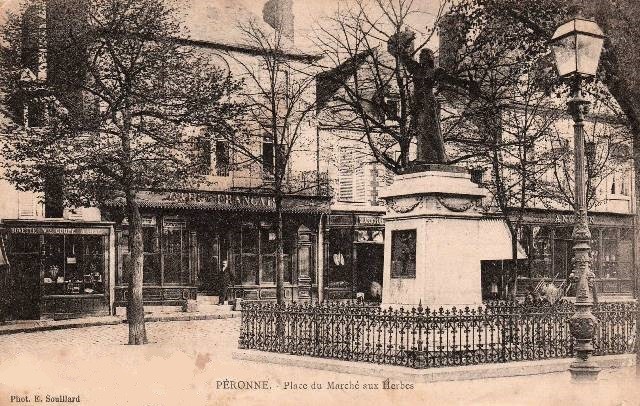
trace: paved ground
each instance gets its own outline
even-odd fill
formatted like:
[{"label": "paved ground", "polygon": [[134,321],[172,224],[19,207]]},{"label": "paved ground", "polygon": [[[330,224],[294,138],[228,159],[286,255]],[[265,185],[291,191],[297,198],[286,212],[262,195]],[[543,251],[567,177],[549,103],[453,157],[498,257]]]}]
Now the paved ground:
[{"label": "paved ground", "polygon": [[[416,384],[389,379],[396,388],[384,389],[382,379],[234,360],[230,356],[237,343],[239,319],[223,319],[202,321],[148,323],[147,327],[152,344],[140,347],[125,346],[127,335],[126,325],[103,326],[78,329],[15,334],[0,337],[0,405],[26,404],[11,401],[11,396],[27,396],[33,406],[36,396],[80,396],[80,404],[89,406],[98,405],[172,406],[177,405],[322,405],[344,404],[353,405],[417,404],[426,405],[600,405],[640,405],[640,393],[631,368],[603,372],[597,387],[576,386],[570,383],[568,373],[469,381]],[[246,389],[250,385],[262,385],[268,389]],[[47,403],[52,406],[73,403]]]}]

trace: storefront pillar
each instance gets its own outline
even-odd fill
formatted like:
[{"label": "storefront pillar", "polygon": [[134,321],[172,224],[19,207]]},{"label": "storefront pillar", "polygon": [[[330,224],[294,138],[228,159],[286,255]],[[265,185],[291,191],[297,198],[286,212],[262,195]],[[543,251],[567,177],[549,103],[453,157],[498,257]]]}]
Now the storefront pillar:
[{"label": "storefront pillar", "polygon": [[317,243],[316,267],[317,271],[316,275],[317,291],[318,302],[322,302],[324,299],[324,232],[324,225],[323,221],[326,215],[321,214],[318,222]]}]

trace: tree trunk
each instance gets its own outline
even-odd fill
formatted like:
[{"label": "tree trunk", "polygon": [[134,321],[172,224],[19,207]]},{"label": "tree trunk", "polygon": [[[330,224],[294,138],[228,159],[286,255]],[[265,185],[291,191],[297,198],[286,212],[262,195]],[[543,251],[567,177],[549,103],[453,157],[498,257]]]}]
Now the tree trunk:
[{"label": "tree trunk", "polygon": [[283,304],[285,299],[284,294],[284,267],[283,256],[284,252],[283,245],[284,247],[283,236],[282,197],[280,193],[276,193],[276,197],[275,202],[277,219],[276,226],[276,295],[278,304]]},{"label": "tree trunk", "polygon": [[143,281],[143,250],[142,221],[138,204],[135,200],[135,192],[128,190],[126,199],[127,201],[127,217],[129,224],[129,247],[130,255],[127,310],[127,317],[129,328],[129,345],[141,345],[147,343],[142,293]]}]

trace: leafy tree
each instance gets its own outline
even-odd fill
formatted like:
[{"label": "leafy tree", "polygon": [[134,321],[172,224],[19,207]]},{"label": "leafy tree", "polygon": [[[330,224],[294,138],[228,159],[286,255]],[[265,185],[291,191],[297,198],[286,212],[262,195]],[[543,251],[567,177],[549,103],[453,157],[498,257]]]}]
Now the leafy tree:
[{"label": "leafy tree", "polygon": [[[129,286],[127,315],[129,324],[129,344],[143,344],[147,342],[142,301],[143,259],[142,222],[136,194],[143,189],[194,185],[201,170],[197,156],[205,133],[191,130],[206,123],[220,133],[233,132],[230,122],[242,111],[242,106],[231,103],[227,96],[236,91],[239,85],[214,67],[205,56],[191,47],[181,45],[178,39],[187,35],[177,18],[177,9],[169,2],[161,0],[140,0],[42,1],[34,0],[12,17],[4,30],[0,61],[4,112],[9,119],[3,131],[5,166],[8,178],[22,189],[40,191],[44,189],[43,175],[55,169],[64,180],[64,199],[71,206],[99,205],[117,198],[124,202],[129,231],[130,266],[128,270]],[[38,106],[49,118],[42,122],[24,122],[23,117],[30,114],[22,106]],[[38,48],[47,40],[45,78]],[[35,72],[24,71],[25,65]],[[24,27],[36,27],[31,32]]]}]

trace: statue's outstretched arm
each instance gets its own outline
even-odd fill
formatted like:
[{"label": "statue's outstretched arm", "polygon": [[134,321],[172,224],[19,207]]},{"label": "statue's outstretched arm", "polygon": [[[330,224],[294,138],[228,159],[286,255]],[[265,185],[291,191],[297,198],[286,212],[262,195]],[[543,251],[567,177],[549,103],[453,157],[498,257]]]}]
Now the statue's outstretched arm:
[{"label": "statue's outstretched arm", "polygon": [[412,56],[407,53],[402,53],[398,55],[398,57],[400,61],[412,75],[420,72],[421,68],[421,66],[419,62],[415,61],[412,57]]},{"label": "statue's outstretched arm", "polygon": [[450,75],[441,68],[437,68],[435,71],[435,79],[440,83],[449,84],[462,89],[466,90],[474,97],[478,97],[480,94],[480,88],[479,84],[475,81],[471,79],[466,80],[461,78]]}]

